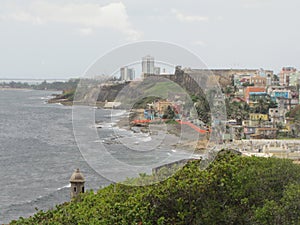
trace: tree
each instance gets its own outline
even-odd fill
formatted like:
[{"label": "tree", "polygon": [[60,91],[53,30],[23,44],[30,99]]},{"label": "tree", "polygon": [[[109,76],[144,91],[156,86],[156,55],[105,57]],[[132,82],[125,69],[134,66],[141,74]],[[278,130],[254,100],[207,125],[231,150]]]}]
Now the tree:
[{"label": "tree", "polygon": [[200,96],[198,102],[195,103],[194,106],[197,112],[199,120],[200,120],[207,124],[211,122],[210,112],[210,108],[209,103],[205,97],[204,96]]},{"label": "tree", "polygon": [[175,119],[175,114],[174,110],[172,106],[168,105],[164,112],[163,117],[161,118],[166,119]]},{"label": "tree", "polygon": [[[232,151],[221,151],[205,170],[201,170],[202,161],[196,160],[188,163],[166,180],[152,185],[135,187],[117,183],[99,190],[96,194],[92,191],[83,194],[73,201],[59,205],[55,208],[46,212],[40,211],[28,219],[21,218],[9,224],[16,225],[24,225],[39,224],[43,225],[58,224],[115,224],[119,225],[128,224],[141,224],[145,225],[158,224],[202,224],[206,225],[217,224],[257,225],[264,224],[286,225],[291,224],[299,224],[300,216],[300,167],[285,159],[249,157],[243,157]],[[131,178],[127,180],[128,184],[145,184],[151,180],[156,181],[160,174],[154,176],[141,174],[139,178]],[[162,172],[163,177],[168,171],[167,166]]]},{"label": "tree", "polygon": [[231,99],[226,98],[228,99],[225,100],[227,117],[229,119],[235,119],[237,120],[237,124],[242,124],[242,121],[248,119],[249,117],[249,113],[250,109],[248,104],[245,102],[232,102]]},{"label": "tree", "polygon": [[252,83],[246,82],[242,84],[243,87],[254,86],[254,84]]}]

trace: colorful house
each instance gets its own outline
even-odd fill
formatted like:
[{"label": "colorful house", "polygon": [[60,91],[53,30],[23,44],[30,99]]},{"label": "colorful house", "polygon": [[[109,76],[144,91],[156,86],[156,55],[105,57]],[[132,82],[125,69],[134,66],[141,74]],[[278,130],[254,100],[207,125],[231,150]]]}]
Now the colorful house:
[{"label": "colorful house", "polygon": [[247,87],[246,88],[244,92],[244,97],[246,102],[249,103],[250,101],[250,94],[253,93],[266,93],[266,88],[264,87],[249,86]]}]

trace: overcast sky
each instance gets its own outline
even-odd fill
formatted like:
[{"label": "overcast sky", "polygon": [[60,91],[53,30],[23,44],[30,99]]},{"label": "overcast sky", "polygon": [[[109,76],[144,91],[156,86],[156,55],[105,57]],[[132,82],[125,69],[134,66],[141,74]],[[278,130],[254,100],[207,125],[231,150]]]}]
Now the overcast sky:
[{"label": "overcast sky", "polygon": [[0,0],[0,78],[64,78],[77,77],[83,74],[87,67],[100,56],[116,47],[133,41],[154,40],[170,42],[177,44],[197,54],[209,68],[259,68],[272,69],[277,73],[282,66],[293,66],[300,69],[300,12],[300,0],[226,0],[129,0],[118,1],[90,0],[18,0]]}]

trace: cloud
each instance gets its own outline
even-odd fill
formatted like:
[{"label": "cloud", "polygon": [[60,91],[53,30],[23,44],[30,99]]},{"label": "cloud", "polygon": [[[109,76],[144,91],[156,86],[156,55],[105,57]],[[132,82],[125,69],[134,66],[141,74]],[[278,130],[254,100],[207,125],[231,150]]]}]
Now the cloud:
[{"label": "cloud", "polygon": [[206,43],[200,40],[196,40],[198,41],[194,41],[193,44],[198,46],[205,47],[206,45]]},{"label": "cloud", "polygon": [[1,16],[2,19],[35,24],[44,24],[52,22],[57,23],[71,24],[79,27],[79,31],[81,34],[88,35],[92,34],[94,30],[101,28],[107,28],[116,30],[126,35],[129,40],[136,40],[140,38],[141,34],[140,32],[132,27],[127,14],[125,5],[121,2],[117,3],[112,3],[102,6],[95,3],[59,3],[49,2],[42,0],[38,1],[34,1],[26,7],[20,8],[14,6],[10,7],[10,12]]},{"label": "cloud", "polygon": [[220,15],[216,17],[215,20],[218,21],[223,21],[224,19],[224,17]]},{"label": "cloud", "polygon": [[5,15],[3,15],[1,16],[2,20],[12,20],[20,22],[29,22],[35,24],[42,24],[41,18],[40,18],[29,13],[22,11],[18,11],[20,12],[15,12]]},{"label": "cloud", "polygon": [[179,21],[184,22],[199,22],[208,21],[209,18],[207,17],[195,15],[185,15],[176,9],[172,9],[171,11],[176,17]]},{"label": "cloud", "polygon": [[270,5],[271,3],[271,1],[269,0],[243,0],[242,3],[242,7],[248,9],[253,9],[262,8]]},{"label": "cloud", "polygon": [[81,28],[78,30],[79,32],[82,36],[89,36],[93,34],[93,29],[91,28]]}]

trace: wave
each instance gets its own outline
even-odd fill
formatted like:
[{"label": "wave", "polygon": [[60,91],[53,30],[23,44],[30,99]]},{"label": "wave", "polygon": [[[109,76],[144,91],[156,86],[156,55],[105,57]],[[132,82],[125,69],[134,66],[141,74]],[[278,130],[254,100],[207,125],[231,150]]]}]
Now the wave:
[{"label": "wave", "polygon": [[54,97],[52,96],[48,96],[44,97],[40,97],[39,99],[44,100],[48,100]]},{"label": "wave", "polygon": [[68,184],[64,186],[56,189],[57,191],[60,190],[64,189],[65,188],[70,188],[71,186],[71,184]]},{"label": "wave", "polygon": [[151,136],[147,136],[149,137],[140,138],[140,140],[142,140],[144,142],[148,142],[152,140]]},{"label": "wave", "polygon": [[114,117],[119,117],[126,114],[127,111],[125,110],[111,110],[111,115],[109,116]]},{"label": "wave", "polygon": [[49,193],[43,196],[39,195],[41,196],[39,196],[35,199],[28,200],[19,202],[19,203],[9,205],[12,206],[17,206],[21,205],[28,204],[35,202],[36,202],[40,199],[43,199],[56,194],[58,190],[59,191],[67,188],[70,188],[71,186],[71,184],[67,184],[69,185],[66,185],[62,187],[57,188],[56,190]]},{"label": "wave", "polygon": [[116,127],[116,129],[122,132],[131,132],[127,130],[127,129]]},{"label": "wave", "polygon": [[47,195],[42,196],[38,196],[37,198],[30,200],[12,204],[4,208],[0,215],[0,224],[4,223],[5,224],[9,223],[11,220],[19,218],[20,216],[25,217],[27,217],[32,216],[35,212],[36,214],[36,209],[41,210],[47,210],[55,207],[55,205],[60,204],[61,204],[70,200],[69,197],[69,191],[65,189],[69,189],[70,184],[62,187],[58,188],[54,191],[46,194]]},{"label": "wave", "polygon": [[104,123],[98,123],[92,126],[94,127],[91,128],[113,128],[116,124],[117,123],[111,122],[112,123],[106,122],[102,122]]}]

